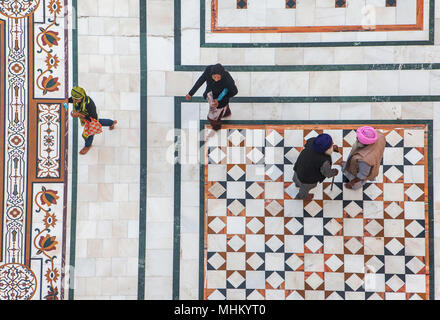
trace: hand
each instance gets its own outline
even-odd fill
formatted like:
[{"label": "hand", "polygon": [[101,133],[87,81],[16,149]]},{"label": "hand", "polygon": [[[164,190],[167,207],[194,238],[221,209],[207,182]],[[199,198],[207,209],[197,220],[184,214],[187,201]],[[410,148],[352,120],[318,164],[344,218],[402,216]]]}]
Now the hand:
[{"label": "hand", "polygon": [[337,145],[333,145],[333,151],[335,152],[339,152],[339,149]]},{"label": "hand", "polygon": [[80,113],[76,112],[72,110],[71,112],[71,116],[75,118],[82,118],[85,116]]},{"label": "hand", "polygon": [[341,161],[340,164],[341,167],[344,168],[346,164],[346,161]]},{"label": "hand", "polygon": [[187,94],[186,96],[186,100],[188,100],[188,101],[193,97],[191,95]]},{"label": "hand", "polygon": [[332,172],[333,176],[337,176],[339,174],[339,170],[334,168],[333,170],[332,168]]},{"label": "hand", "polygon": [[217,108],[219,104],[217,99],[214,99],[213,102],[213,106]]}]

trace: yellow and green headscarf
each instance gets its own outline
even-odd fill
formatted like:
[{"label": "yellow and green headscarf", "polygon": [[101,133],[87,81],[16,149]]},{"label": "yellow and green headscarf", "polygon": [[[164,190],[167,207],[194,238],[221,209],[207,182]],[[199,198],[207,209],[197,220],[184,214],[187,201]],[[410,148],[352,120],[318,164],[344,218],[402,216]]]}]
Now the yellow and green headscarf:
[{"label": "yellow and green headscarf", "polygon": [[79,103],[74,103],[74,109],[79,112],[85,115],[87,115],[86,105],[88,104],[89,100],[85,90],[78,86],[76,86],[72,88],[71,92],[72,98],[77,99],[81,99],[83,100]]}]

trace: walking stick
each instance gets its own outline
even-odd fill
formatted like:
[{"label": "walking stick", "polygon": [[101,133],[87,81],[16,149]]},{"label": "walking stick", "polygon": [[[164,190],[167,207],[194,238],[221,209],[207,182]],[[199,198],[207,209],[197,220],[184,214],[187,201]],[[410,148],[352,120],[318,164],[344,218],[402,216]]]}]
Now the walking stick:
[{"label": "walking stick", "polygon": [[[335,152],[339,152],[339,149],[337,145],[333,145],[333,149]],[[335,176],[333,176],[332,178],[331,189],[330,189],[332,192],[334,183]]]}]

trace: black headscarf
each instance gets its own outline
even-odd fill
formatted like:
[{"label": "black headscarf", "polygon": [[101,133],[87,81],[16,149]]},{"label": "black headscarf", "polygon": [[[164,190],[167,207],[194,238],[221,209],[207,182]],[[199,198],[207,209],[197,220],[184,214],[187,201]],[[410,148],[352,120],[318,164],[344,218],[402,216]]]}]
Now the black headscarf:
[{"label": "black headscarf", "polygon": [[211,69],[211,75],[218,74],[222,76],[223,77],[225,72],[225,68],[219,63],[218,63],[214,65],[213,65]]}]

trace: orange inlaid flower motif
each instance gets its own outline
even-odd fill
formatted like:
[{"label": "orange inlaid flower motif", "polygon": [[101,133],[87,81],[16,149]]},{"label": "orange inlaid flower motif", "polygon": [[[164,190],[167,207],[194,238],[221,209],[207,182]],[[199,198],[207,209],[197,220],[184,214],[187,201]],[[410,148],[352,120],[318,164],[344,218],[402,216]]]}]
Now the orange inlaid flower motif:
[{"label": "orange inlaid flower motif", "polygon": [[47,282],[56,282],[58,280],[59,274],[58,270],[55,267],[52,271],[52,269],[48,269],[45,275]]},{"label": "orange inlaid flower motif", "polygon": [[51,227],[55,227],[57,220],[54,214],[51,214],[47,212],[45,218],[44,217],[43,221],[45,225],[46,230],[47,229]]},{"label": "orange inlaid flower motif", "polygon": [[46,236],[41,236],[39,242],[40,250],[38,250],[37,254],[39,254],[43,251],[51,251],[56,250],[56,246],[58,243],[59,242],[55,241],[56,237],[54,236],[51,237],[48,233]]},{"label": "orange inlaid flower motif", "polygon": [[53,190],[48,190],[44,187],[42,187],[42,189],[43,193],[41,194],[40,199],[42,204],[45,204],[50,207],[51,205],[56,204],[57,204],[57,200],[60,198],[57,195],[58,192]]},{"label": "orange inlaid flower motif", "polygon": [[59,0],[51,0],[48,6],[49,11],[52,15],[53,14],[59,15],[61,12],[62,6]]},{"label": "orange inlaid flower motif", "polygon": [[42,38],[43,45],[48,45],[50,48],[58,45],[58,41],[62,40],[61,39],[58,35],[60,33],[53,31],[46,31],[42,28],[40,26],[40,31],[44,32],[43,33],[42,36],[41,40]]},{"label": "orange inlaid flower motif", "polygon": [[53,55],[53,56],[49,54],[46,59],[45,61],[47,66],[49,69],[53,68],[57,68],[60,61],[59,60],[57,56],[58,55]]},{"label": "orange inlaid flower motif", "polygon": [[43,94],[47,94],[47,92],[51,92],[58,91],[59,89],[58,87],[62,84],[57,80],[59,79],[58,77],[54,78],[53,76],[48,76],[50,77],[43,77],[42,81],[43,93]]}]

